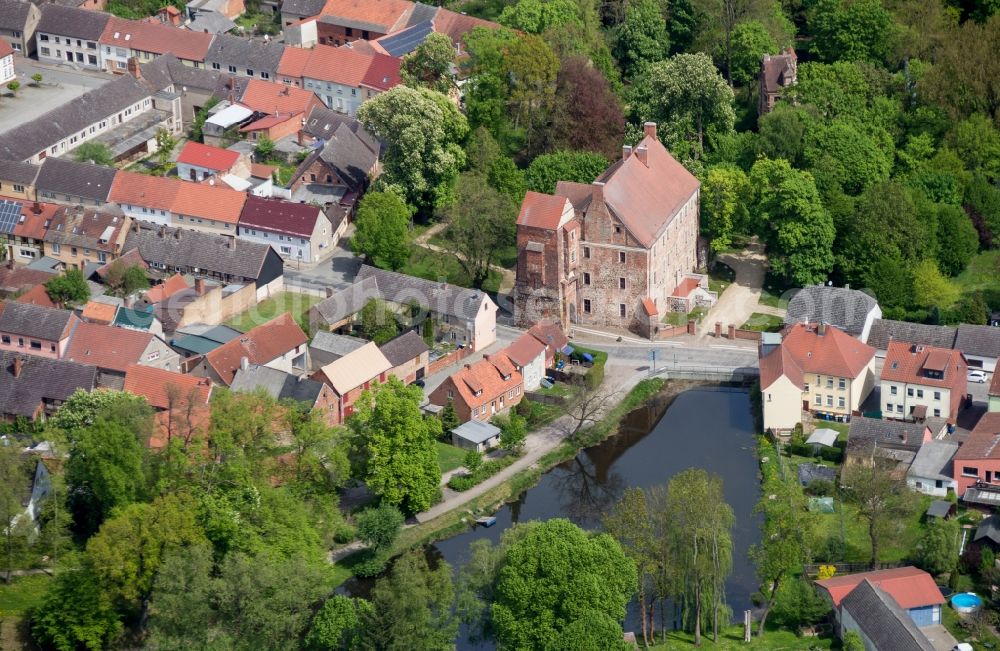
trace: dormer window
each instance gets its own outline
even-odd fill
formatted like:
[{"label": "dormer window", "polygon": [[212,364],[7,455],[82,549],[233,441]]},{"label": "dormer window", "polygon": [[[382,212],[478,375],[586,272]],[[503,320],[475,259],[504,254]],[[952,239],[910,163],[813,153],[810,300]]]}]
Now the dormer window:
[{"label": "dormer window", "polygon": [[474,397],[480,397],[482,394],[482,390],[479,390],[474,392]]}]

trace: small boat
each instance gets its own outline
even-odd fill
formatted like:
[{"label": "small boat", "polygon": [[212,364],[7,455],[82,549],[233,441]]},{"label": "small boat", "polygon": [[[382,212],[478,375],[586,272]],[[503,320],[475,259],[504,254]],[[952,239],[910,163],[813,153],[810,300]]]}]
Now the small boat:
[{"label": "small boat", "polygon": [[492,526],[496,524],[497,520],[496,516],[484,516],[476,519],[477,524],[487,528]]}]

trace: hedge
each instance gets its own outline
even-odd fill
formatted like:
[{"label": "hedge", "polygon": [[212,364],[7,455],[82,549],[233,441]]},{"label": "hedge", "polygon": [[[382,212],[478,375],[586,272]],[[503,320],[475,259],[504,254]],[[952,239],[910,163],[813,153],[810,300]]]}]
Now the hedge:
[{"label": "hedge", "polygon": [[496,474],[513,463],[517,457],[513,455],[507,455],[498,459],[486,461],[477,469],[473,472],[459,475],[453,475],[449,480],[447,486],[453,490],[461,492],[468,490]]}]

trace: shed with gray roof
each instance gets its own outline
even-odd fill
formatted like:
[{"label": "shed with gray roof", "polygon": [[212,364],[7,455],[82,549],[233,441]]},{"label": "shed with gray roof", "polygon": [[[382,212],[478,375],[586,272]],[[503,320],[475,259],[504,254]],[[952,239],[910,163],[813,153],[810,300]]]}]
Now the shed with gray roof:
[{"label": "shed with gray roof", "polygon": [[238,369],[230,386],[231,391],[251,392],[261,389],[277,400],[289,399],[294,401],[307,403],[311,407],[317,402],[323,390],[324,384],[305,377],[297,377],[281,370],[259,365],[250,364],[245,368]]},{"label": "shed with gray roof", "polygon": [[884,357],[888,348],[890,341],[902,341],[917,345],[929,346],[948,349],[954,348],[957,329],[953,327],[922,324],[894,320],[876,319],[873,324],[866,343],[877,350],[877,356]]},{"label": "shed with gray roof", "polygon": [[402,335],[398,336],[382,345],[380,349],[393,366],[396,367],[408,363],[429,351],[428,347],[421,336],[415,330],[410,330]]},{"label": "shed with gray roof", "polygon": [[880,651],[936,651],[934,647],[912,619],[891,596],[865,579],[842,600],[840,607],[842,633],[851,630],[857,631],[865,642],[865,648]]},{"label": "shed with gray roof", "polygon": [[931,440],[924,443],[918,451],[907,473],[907,484],[912,488],[926,494],[941,497],[948,495],[949,490],[953,491],[957,489],[957,484],[953,477],[952,460],[959,447],[958,442],[949,440]]},{"label": "shed with gray roof", "polygon": [[977,367],[989,372],[993,372],[1000,357],[1000,327],[981,325],[959,324],[957,331],[954,347],[962,352],[971,367]]},{"label": "shed with gray roof", "polygon": [[490,423],[474,419],[462,424],[451,430],[452,442],[456,447],[483,452],[499,445],[501,429]]},{"label": "shed with gray roof", "polygon": [[309,346],[311,362],[314,369],[318,369],[366,345],[368,341],[360,338],[347,335],[341,335],[326,331],[318,331]]}]

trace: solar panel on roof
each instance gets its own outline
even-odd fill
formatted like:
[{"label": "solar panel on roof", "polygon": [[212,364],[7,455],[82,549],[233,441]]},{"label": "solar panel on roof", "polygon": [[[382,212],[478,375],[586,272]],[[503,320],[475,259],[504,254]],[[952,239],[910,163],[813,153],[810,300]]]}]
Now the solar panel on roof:
[{"label": "solar panel on roof", "polygon": [[13,233],[15,226],[20,218],[22,205],[18,202],[7,200],[0,201],[0,232],[8,234]]},{"label": "solar panel on roof", "polygon": [[409,53],[416,49],[426,38],[433,30],[433,26],[432,22],[428,20],[401,31],[388,37],[384,37],[378,41],[390,56],[398,57]]}]

